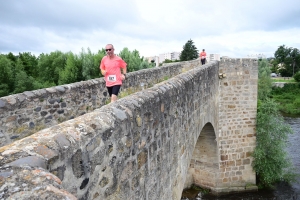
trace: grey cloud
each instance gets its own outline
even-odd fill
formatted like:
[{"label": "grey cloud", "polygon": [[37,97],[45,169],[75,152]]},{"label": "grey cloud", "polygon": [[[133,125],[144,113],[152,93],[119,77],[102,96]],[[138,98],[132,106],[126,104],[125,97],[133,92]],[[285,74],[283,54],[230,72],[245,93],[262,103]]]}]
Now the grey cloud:
[{"label": "grey cloud", "polygon": [[247,1],[241,1],[239,6],[240,10],[241,30],[259,30],[272,31],[284,29],[289,28],[299,28],[300,26],[299,22],[300,18],[300,1],[288,0],[283,1],[279,0],[272,1],[263,1],[259,2]]},{"label": "grey cloud", "polygon": [[28,52],[33,51],[40,51],[42,50],[45,43],[43,35],[39,32],[33,29],[27,30],[25,35],[21,32],[25,30],[15,29],[14,29],[7,27],[0,27],[0,49],[1,53],[6,52],[11,52],[18,53],[20,50]]},{"label": "grey cloud", "polygon": [[85,1],[76,1],[66,0],[62,1],[58,0],[44,1],[40,0],[38,1],[34,0],[18,1],[4,1],[2,0],[0,10],[0,23],[4,25],[30,27],[38,27],[53,30],[59,29],[60,30],[67,31],[71,29],[81,30],[102,29],[112,29],[117,23],[121,23],[125,20],[130,20],[134,22],[137,18],[136,9],[132,1],[119,1],[115,0],[105,1],[93,1],[89,0]]},{"label": "grey cloud", "polygon": [[[0,53],[13,52],[17,53],[22,51],[41,52],[48,52],[53,50],[53,43],[59,43],[59,41],[67,41],[73,44],[81,40],[87,40],[90,34],[99,31],[115,32],[115,27],[119,24],[125,23],[125,21],[130,21],[133,23],[138,20],[138,13],[133,0],[120,1],[116,0],[105,1],[85,0],[87,1],[67,0],[62,1],[58,0],[50,0],[52,1],[43,0],[9,1],[1,0],[0,13]],[[58,45],[56,48],[60,48]]]},{"label": "grey cloud", "polygon": [[[15,51],[48,52],[56,48],[63,51],[76,48],[80,45],[94,46],[97,40],[97,45],[102,45],[101,40],[125,43],[130,49],[133,41],[142,47],[144,43],[164,44],[164,46],[176,43],[184,43],[190,39],[210,40],[209,37],[216,37],[224,35],[255,31],[268,31],[272,32],[288,28],[299,28],[300,2],[293,0],[253,1],[230,0],[220,3],[220,0],[201,1],[197,0],[178,1],[174,1],[175,7],[171,6],[153,10],[153,17],[160,17],[157,21],[151,20],[151,16],[142,16],[141,10],[136,7],[135,0],[84,0],[15,0],[11,1],[0,0],[0,51],[4,52]],[[234,52],[242,52],[242,49],[226,47],[216,44],[216,50],[221,53]],[[254,47],[245,48],[244,52],[248,52]],[[262,46],[254,50],[263,50]]]},{"label": "grey cloud", "polygon": [[300,1],[292,0],[284,0],[286,1],[278,0],[268,1],[254,0],[250,1],[232,0],[228,0],[222,3],[218,0],[210,0],[209,2],[203,3],[195,3],[195,1],[187,1],[189,9],[189,12],[198,12],[201,18],[193,20],[193,23],[203,24],[205,34],[206,33],[210,33],[214,34],[216,30],[215,27],[220,27],[220,29],[235,31],[269,30],[270,31],[283,29],[300,27]]}]

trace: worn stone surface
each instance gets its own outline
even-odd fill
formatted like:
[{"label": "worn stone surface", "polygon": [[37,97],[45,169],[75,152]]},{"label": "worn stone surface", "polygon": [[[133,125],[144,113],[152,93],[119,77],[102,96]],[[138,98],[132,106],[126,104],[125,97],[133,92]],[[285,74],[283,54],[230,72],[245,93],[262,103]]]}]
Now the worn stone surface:
[{"label": "worn stone surface", "polygon": [[6,164],[5,166],[19,166],[19,167],[23,166],[40,167],[46,169],[45,160],[43,160],[43,159],[36,156],[29,156],[27,157],[23,157],[19,159],[12,162]]},{"label": "worn stone surface", "polygon": [[[194,183],[211,189],[215,192],[221,192],[242,191],[255,189],[255,175],[251,166],[253,161],[251,154],[255,146],[255,130],[257,79],[257,61],[249,59],[226,59],[219,62],[213,62],[201,67],[199,60],[168,65],[170,78],[152,87],[125,97],[86,114],[50,127],[11,144],[0,148],[0,193],[2,198],[23,199],[34,199],[38,196],[44,199],[171,199],[179,200],[184,187],[188,186],[185,182]],[[61,98],[52,96],[44,99],[44,105],[40,105],[33,108],[55,105],[60,105]],[[131,77],[141,82],[147,81],[147,74],[142,70]],[[45,163],[44,167],[40,164],[29,165],[30,158],[36,158]],[[194,68],[171,78],[178,69],[184,69],[190,67]],[[69,94],[75,86],[78,90],[81,83],[77,83],[65,89]],[[70,97],[74,102],[80,99],[80,93]],[[153,75],[159,77],[160,70],[149,70]],[[219,79],[219,73],[226,74],[226,78]],[[93,81],[83,84],[93,88]],[[46,111],[45,116],[49,116],[49,111],[40,109]]]},{"label": "worn stone surface", "polygon": [[0,193],[0,198],[3,199],[52,199],[73,200],[78,199],[73,195],[63,189],[61,183],[60,179],[50,173],[46,170],[41,168],[23,167],[2,167],[0,170],[0,186],[1,184]]}]

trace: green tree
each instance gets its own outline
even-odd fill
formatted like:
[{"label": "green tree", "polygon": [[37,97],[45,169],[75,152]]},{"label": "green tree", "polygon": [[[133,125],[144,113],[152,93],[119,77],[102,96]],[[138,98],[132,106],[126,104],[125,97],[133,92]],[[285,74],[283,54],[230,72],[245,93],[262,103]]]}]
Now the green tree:
[{"label": "green tree", "polygon": [[291,63],[293,72],[292,74],[294,77],[294,74],[300,70],[300,53],[298,49],[296,48],[291,48],[289,60],[290,60],[289,62]]},{"label": "green tree", "polygon": [[300,82],[300,71],[299,71],[296,73],[295,74],[293,77],[297,82]]},{"label": "green tree", "polygon": [[80,54],[80,58],[82,59],[82,74],[83,80],[89,80],[94,78],[98,78],[99,76],[99,63],[96,64],[95,61],[94,55],[91,51],[90,48],[87,48],[87,53],[82,47],[82,50]]},{"label": "green tree", "polygon": [[66,54],[67,58],[66,64],[64,69],[59,72],[59,83],[60,85],[64,84],[73,83],[79,81],[80,81],[81,74],[80,76],[81,68],[81,62],[80,62],[78,57],[71,52],[70,52]]},{"label": "green tree", "polygon": [[292,130],[289,125],[285,123],[283,117],[278,113],[277,104],[273,100],[267,99],[258,104],[257,121],[256,143],[257,143],[256,147],[253,154],[254,160],[253,167],[256,172],[258,176],[259,187],[272,187],[277,182],[281,181],[290,182],[295,181],[295,172],[291,161],[285,149],[287,144],[288,134],[292,134]]},{"label": "green tree", "polygon": [[10,61],[11,59],[13,66],[15,64],[18,58],[18,56],[15,56],[13,53],[9,52],[6,56]]},{"label": "green tree", "polygon": [[13,80],[13,74],[12,67],[13,69],[12,61],[9,59],[4,55],[0,54],[0,96],[6,96],[10,94],[13,90],[14,81]]},{"label": "green tree", "polygon": [[52,52],[49,54],[40,54],[39,58],[38,59],[38,66],[39,82],[47,84],[47,86],[53,85],[58,85],[59,76],[59,72],[64,69],[66,62],[66,55],[60,51],[54,51],[56,52]]},{"label": "green tree", "polygon": [[182,49],[180,56],[180,61],[186,61],[196,59],[199,57],[199,53],[195,45],[194,46],[194,42],[190,39],[190,41],[189,39],[183,47],[183,51]]},{"label": "green tree", "polygon": [[282,45],[276,50],[274,54],[275,56],[277,66],[277,71],[283,76],[293,76],[296,72],[300,70],[300,53],[298,49],[297,48],[287,47],[284,45]]},{"label": "green tree", "polygon": [[174,61],[167,59],[165,59],[163,63],[172,63]]},{"label": "green tree", "polygon": [[139,52],[136,50],[135,50],[132,52],[130,52],[128,48],[124,48],[124,49],[120,51],[119,55],[127,64],[127,71],[130,72],[136,71],[141,69],[141,64],[143,60],[144,59],[140,58]]},{"label": "green tree", "polygon": [[67,59],[66,54],[60,51],[56,51],[54,52],[49,55],[53,58],[52,65],[52,69],[54,69],[54,78],[53,76],[54,82],[57,86],[58,85],[59,77],[59,72],[63,70],[64,70],[66,63]]},{"label": "green tree", "polygon": [[23,53],[19,53],[19,55],[18,57],[21,61],[24,67],[24,69],[23,69],[29,76],[38,77],[38,72],[37,67],[38,61],[35,55],[33,55],[29,52],[25,52]]},{"label": "green tree", "polygon": [[135,53],[135,51],[138,53],[134,56],[137,56],[141,61],[139,68],[140,69],[144,69],[151,68],[154,66],[146,60],[145,61],[144,57],[140,57],[139,52],[136,50],[134,50]]},{"label": "green tree", "polygon": [[274,59],[270,59],[272,60],[269,60],[271,71],[272,72],[278,74],[279,74],[278,68],[279,64],[278,60]]},{"label": "green tree", "polygon": [[[145,60],[143,60],[140,65],[140,69],[145,69],[153,67],[153,65]],[[154,65],[155,67],[155,62]]]},{"label": "green tree", "polygon": [[14,94],[19,93],[26,91],[31,91],[37,89],[36,87],[35,89],[35,81],[33,77],[32,76],[28,76],[26,72],[24,71],[19,71],[16,75],[15,84],[15,88],[13,92]]},{"label": "green tree", "polygon": [[258,73],[258,77],[259,81],[258,82],[258,99],[260,100],[264,100],[268,98],[271,92],[272,88],[272,81],[270,77],[271,71],[267,60],[266,59],[262,59],[264,60],[259,61]]}]

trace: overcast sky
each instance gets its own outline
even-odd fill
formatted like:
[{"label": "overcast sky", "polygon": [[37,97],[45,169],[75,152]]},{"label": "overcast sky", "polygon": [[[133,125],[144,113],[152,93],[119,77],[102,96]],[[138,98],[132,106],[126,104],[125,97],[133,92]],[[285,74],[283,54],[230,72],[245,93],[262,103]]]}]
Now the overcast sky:
[{"label": "overcast sky", "polygon": [[251,54],[263,54],[267,57],[273,56],[278,46],[283,45],[300,49],[300,0],[161,0],[0,0],[0,53],[12,52],[16,55],[20,52],[30,52],[35,54],[48,53],[58,50],[64,52],[71,51],[76,54],[80,52],[82,47],[87,50],[88,46],[94,54],[108,43],[114,44],[116,54],[126,46],[131,51],[135,49],[139,51],[141,56],[147,57],[169,52],[181,52],[183,46],[189,39],[193,40],[195,45],[199,51],[205,48],[207,53],[217,53],[222,56],[239,57],[246,57]]}]

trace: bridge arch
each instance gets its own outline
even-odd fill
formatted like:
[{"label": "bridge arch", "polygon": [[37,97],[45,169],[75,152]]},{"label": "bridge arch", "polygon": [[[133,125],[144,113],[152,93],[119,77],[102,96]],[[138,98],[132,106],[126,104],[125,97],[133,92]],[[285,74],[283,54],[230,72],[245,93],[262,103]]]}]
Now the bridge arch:
[{"label": "bridge arch", "polygon": [[211,123],[207,123],[203,128],[196,142],[190,163],[188,171],[189,174],[188,177],[192,178],[192,183],[196,185],[211,189],[216,186],[216,175],[219,171],[219,157],[217,141],[216,135],[213,127]]}]

